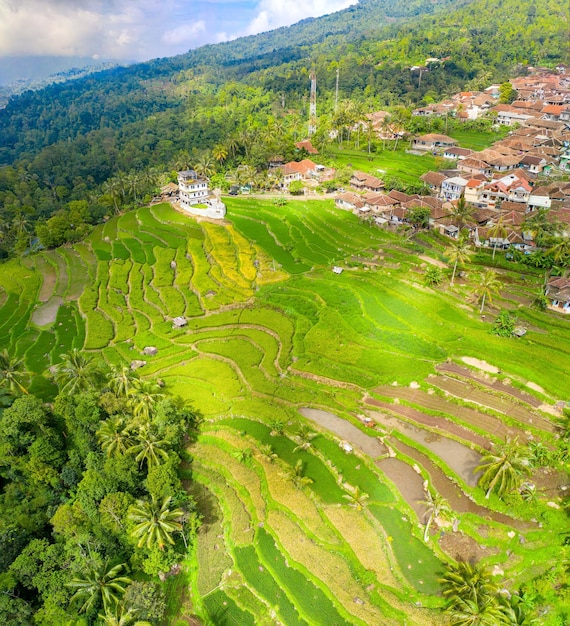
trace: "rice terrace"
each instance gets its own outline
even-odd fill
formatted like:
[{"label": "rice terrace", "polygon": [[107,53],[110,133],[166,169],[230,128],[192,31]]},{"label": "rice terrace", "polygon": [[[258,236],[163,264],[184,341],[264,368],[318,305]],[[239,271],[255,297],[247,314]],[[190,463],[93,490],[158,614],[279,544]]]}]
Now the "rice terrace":
[{"label": "rice terrace", "polygon": [[[0,275],[0,337],[3,347],[22,359],[33,378],[30,390],[49,402],[57,392],[49,370],[72,348],[82,349],[113,365],[138,363],[141,377],[158,377],[170,392],[188,401],[202,416],[200,435],[188,448],[185,469],[202,521],[194,547],[180,574],[169,579],[168,624],[190,624],[195,616],[210,624],[360,625],[441,624],[444,599],[440,582],[444,564],[456,559],[481,559],[502,586],[521,588],[532,579],[542,581],[547,596],[551,571],[563,566],[561,554],[568,527],[563,501],[565,475],[536,462],[523,489],[502,498],[479,483],[482,461],[495,446],[514,441],[550,456],[559,444],[562,413],[556,404],[570,399],[570,337],[566,318],[530,307],[528,294],[541,285],[542,273],[505,261],[500,269],[503,286],[486,318],[470,299],[474,277],[485,269],[471,262],[453,287],[425,285],[424,272],[431,265],[449,266],[445,245],[436,238],[412,241],[371,226],[328,200],[290,201],[277,207],[269,199],[227,198],[227,218],[221,223],[190,218],[162,203],[125,213],[96,228],[84,242],[7,262]],[[500,337],[490,331],[498,310],[511,310],[528,331],[523,337]]]}]

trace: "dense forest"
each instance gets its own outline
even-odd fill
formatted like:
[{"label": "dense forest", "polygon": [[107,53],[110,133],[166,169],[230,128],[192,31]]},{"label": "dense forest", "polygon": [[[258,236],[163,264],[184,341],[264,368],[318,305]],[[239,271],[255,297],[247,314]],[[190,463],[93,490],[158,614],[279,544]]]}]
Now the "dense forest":
[{"label": "dense forest", "polygon": [[[148,578],[167,571],[179,561],[199,524],[192,499],[181,484],[184,476],[181,454],[195,432],[199,417],[179,400],[167,396],[156,382],[141,380],[129,367],[102,369],[96,361],[73,350],[52,370],[60,392],[50,407],[28,392],[21,362],[2,351],[0,361],[3,382],[0,430],[0,527],[2,546],[0,584],[0,614],[8,625],[32,623],[49,625],[69,623],[91,623],[98,613],[110,624],[134,618],[154,623],[162,618],[166,607],[163,590]],[[81,613],[87,621],[78,620]]]},{"label": "dense forest", "polygon": [[[56,233],[42,240],[47,246],[78,238],[116,208],[148,199],[156,188],[159,173],[171,172],[206,158],[208,175],[244,164],[262,171],[270,154],[290,152],[294,141],[304,138],[310,69],[314,67],[318,79],[320,129],[343,124],[332,115],[337,69],[341,101],[353,103],[360,115],[381,108],[409,112],[410,108],[461,89],[481,87],[523,71],[526,64],[546,64],[552,66],[564,60],[568,24],[562,1],[539,2],[524,0],[449,2],[367,0],[340,12],[261,35],[201,48],[177,57],[110,70],[15,97],[0,114],[0,255],[4,257],[27,249],[51,217],[56,216]],[[446,59],[418,77],[409,67],[431,57]]]}]

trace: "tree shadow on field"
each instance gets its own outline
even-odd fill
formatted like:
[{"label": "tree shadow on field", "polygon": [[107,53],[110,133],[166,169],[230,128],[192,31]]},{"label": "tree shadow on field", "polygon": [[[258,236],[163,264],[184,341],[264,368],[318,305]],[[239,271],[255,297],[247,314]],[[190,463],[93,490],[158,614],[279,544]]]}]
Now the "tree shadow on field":
[{"label": "tree shadow on field", "polygon": [[203,528],[211,525],[217,522],[221,519],[219,506],[216,498],[214,494],[204,486],[198,483],[193,483],[189,492],[193,496],[197,510],[201,517]]}]

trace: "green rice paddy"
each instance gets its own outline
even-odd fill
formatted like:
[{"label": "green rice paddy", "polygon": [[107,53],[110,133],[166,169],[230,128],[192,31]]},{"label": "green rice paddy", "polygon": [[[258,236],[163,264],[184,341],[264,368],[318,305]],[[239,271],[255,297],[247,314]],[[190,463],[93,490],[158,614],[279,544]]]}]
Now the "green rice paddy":
[{"label": "green rice paddy", "polygon": [[[406,486],[388,478],[374,460],[358,450],[343,451],[340,437],[301,417],[299,408],[323,409],[358,424],[366,408],[362,399],[380,385],[425,385],[438,363],[467,356],[492,363],[521,387],[529,381],[541,386],[547,399],[568,399],[570,345],[566,320],[522,307],[519,316],[532,327],[525,337],[509,341],[490,334],[488,325],[467,302],[469,283],[461,280],[453,292],[425,288],[415,250],[396,236],[366,225],[352,214],[335,209],[332,201],[292,202],[278,208],[269,201],[228,198],[226,223],[197,222],[165,205],[144,208],[110,220],[82,243],[4,265],[0,277],[0,341],[10,352],[22,357],[32,377],[31,388],[48,400],[55,394],[48,368],[74,346],[114,364],[145,358],[141,374],[160,377],[172,392],[190,401],[204,417],[203,432],[191,449],[193,478],[202,497],[196,499],[205,519],[187,569],[191,610],[207,623],[268,624],[437,624],[439,614],[428,609],[441,605],[436,573],[447,558],[437,535],[425,544],[422,524],[406,494]],[[523,544],[507,539],[504,527],[471,513],[457,516],[461,533],[484,545],[513,577],[521,574],[530,558]],[[546,533],[534,542],[547,563],[556,553]],[[186,615],[172,597],[168,605],[172,624]],[[303,423],[317,436],[303,443],[298,432]],[[350,502],[355,488],[366,496],[359,507]],[[489,506],[477,488],[464,495]],[[141,357],[144,346],[157,346],[157,356]],[[550,511],[553,527],[561,523],[563,511]],[[174,329],[172,318],[183,315],[189,324]],[[430,464],[416,470],[429,481]],[[513,270],[508,282],[516,291],[518,276]],[[508,292],[501,295],[499,303],[512,304]],[[378,435],[398,439],[398,434],[379,431]],[[332,272],[333,264],[345,269],[339,276]],[[298,463],[302,482],[292,478]],[[414,462],[394,452],[402,462]],[[382,166],[380,154],[373,163]]]}]

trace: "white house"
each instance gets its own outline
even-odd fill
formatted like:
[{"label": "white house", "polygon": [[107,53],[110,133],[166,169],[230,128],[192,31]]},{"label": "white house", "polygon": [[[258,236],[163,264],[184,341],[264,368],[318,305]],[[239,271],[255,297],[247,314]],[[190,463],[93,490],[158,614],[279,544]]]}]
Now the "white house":
[{"label": "white house", "polygon": [[468,182],[468,180],[459,176],[455,176],[444,180],[441,187],[441,197],[448,201],[458,200],[464,193],[465,188]]},{"label": "white house", "polygon": [[179,201],[180,207],[185,211],[193,215],[217,219],[224,219],[226,212],[226,207],[220,199],[211,193],[208,187],[209,180],[205,177],[199,176],[194,170],[178,171]]}]

